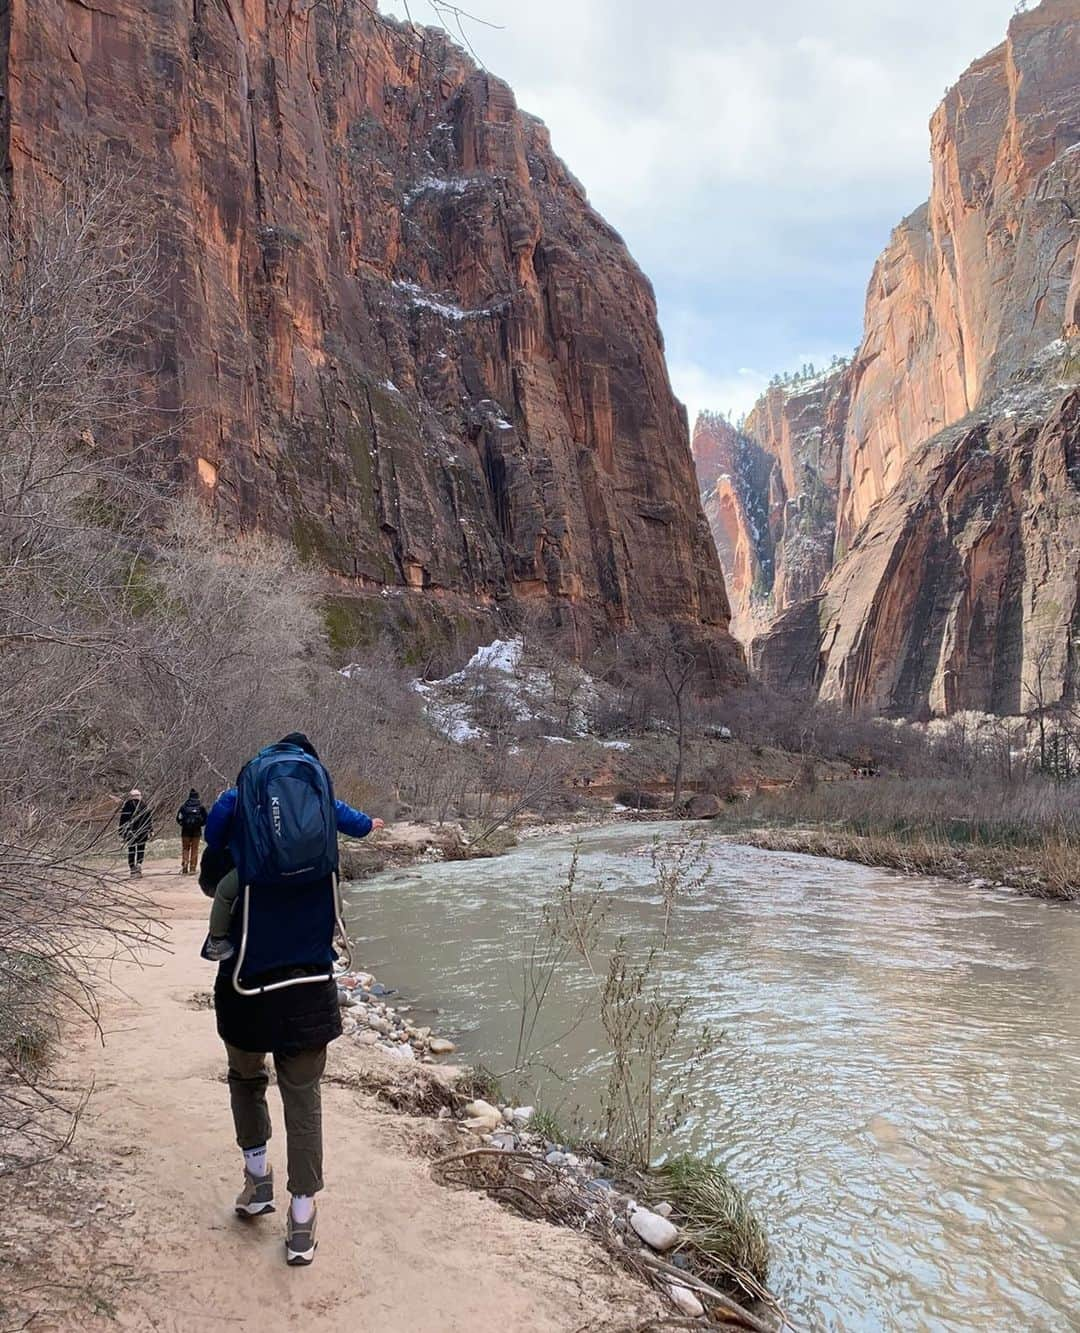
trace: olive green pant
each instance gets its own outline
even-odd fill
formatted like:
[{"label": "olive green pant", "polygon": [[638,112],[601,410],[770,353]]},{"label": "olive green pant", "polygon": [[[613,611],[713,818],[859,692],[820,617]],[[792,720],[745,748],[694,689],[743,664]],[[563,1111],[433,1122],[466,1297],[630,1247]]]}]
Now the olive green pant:
[{"label": "olive green pant", "polygon": [[[273,1058],[284,1110],[287,1143],[288,1189],[291,1194],[310,1196],[322,1190],[322,1130],[320,1081],[326,1065],[326,1051],[324,1047],[288,1055],[275,1054]],[[241,1149],[257,1148],[271,1140],[271,1123],[265,1096],[269,1080],[265,1054],[243,1051],[226,1043],[230,1097],[237,1142]]]}]

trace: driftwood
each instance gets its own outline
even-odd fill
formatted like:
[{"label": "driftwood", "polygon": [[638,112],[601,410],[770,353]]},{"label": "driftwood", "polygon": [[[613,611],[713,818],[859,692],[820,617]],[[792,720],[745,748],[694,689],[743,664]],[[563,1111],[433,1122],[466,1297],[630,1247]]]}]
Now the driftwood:
[{"label": "driftwood", "polygon": [[686,1270],[677,1267],[653,1255],[640,1254],[636,1258],[647,1268],[670,1277],[682,1285],[707,1298],[729,1322],[735,1322],[757,1333],[776,1333],[775,1327],[756,1316],[732,1299]]}]

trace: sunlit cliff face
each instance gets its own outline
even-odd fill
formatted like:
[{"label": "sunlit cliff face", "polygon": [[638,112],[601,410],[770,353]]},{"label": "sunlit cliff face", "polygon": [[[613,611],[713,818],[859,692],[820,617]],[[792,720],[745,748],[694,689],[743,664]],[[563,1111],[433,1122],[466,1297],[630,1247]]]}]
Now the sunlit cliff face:
[{"label": "sunlit cliff face", "polygon": [[[1080,13],[1078,0],[1046,0],[1013,20],[1007,41],[971,66],[932,117],[932,198],[897,228],[868,285],[864,339],[851,365],[825,377],[780,386],[760,401],[743,431],[775,460],[767,490],[775,569],[765,601],[746,590],[742,564],[726,564],[738,629],[758,636],[752,656],[769,679],[800,682],[853,705],[913,712],[974,708],[1017,712],[1029,707],[1036,674],[1056,697],[1071,687],[1077,573],[1074,412],[1067,399],[1079,363],[1060,338],[1077,334],[1080,289]],[[722,557],[745,546],[737,504],[726,507],[717,541]]]},{"label": "sunlit cliff face", "polygon": [[43,162],[62,171],[91,154],[122,144],[126,188],[157,237],[162,291],[138,354],[181,478],[229,525],[289,535],[300,551],[361,588],[394,587],[483,607],[545,597],[581,646],[653,615],[684,622],[711,647],[719,674],[740,675],[740,652],[727,634],[728,605],[690,464],[685,418],[669,387],[651,286],[551,149],[544,126],[518,110],[511,89],[477,67],[442,34],[380,28],[365,6],[296,6],[271,17],[259,3],[174,8],[153,17],[124,0],[106,11],[45,0],[11,9],[9,48],[0,60],[13,187],[21,190]]}]

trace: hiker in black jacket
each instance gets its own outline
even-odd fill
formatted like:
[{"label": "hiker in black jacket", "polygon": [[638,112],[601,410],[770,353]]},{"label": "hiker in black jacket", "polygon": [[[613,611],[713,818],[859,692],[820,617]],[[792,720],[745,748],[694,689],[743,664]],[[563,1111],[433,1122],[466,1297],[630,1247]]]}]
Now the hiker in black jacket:
[{"label": "hiker in black jacket", "polygon": [[[235,869],[231,914],[227,901],[216,901],[212,922],[222,913],[231,930],[228,939],[208,939],[202,956],[220,963],[214,990],[217,1030],[226,1045],[230,1096],[237,1142],[244,1156],[244,1186],[234,1205],[239,1216],[251,1219],[274,1210],[274,1182],[266,1148],[271,1129],[267,1103],[266,1053],[272,1053],[285,1115],[290,1204],[286,1221],[286,1261],[291,1265],[310,1264],[315,1252],[316,1195],[322,1188],[323,1153],[320,1086],[329,1043],[342,1034],[337,988],[333,975],[335,926],[339,925],[336,883],[338,831],[359,838],[384,825],[334,797],[332,785],[310,740],[298,731],[260,752],[241,772],[237,785],[220,795],[208,815],[201,887],[212,896],[218,879]],[[331,864],[308,882],[302,873],[287,880],[247,863],[264,846],[276,845],[274,866],[288,871],[291,839],[314,829],[322,829],[313,846],[297,846],[304,861],[328,852]],[[323,792],[311,810],[299,795],[306,772]],[[263,799],[256,806],[245,799],[256,787],[255,769],[264,775]],[[291,821],[295,802],[319,819]],[[264,819],[257,846],[247,844],[245,833]]]},{"label": "hiker in black jacket", "polygon": [[126,843],[130,877],[141,877],[146,845],[153,833],[151,812],[149,807],[142,799],[141,790],[132,788],[121,809],[119,819],[119,830],[122,840]]},{"label": "hiker in black jacket", "polygon": [[207,820],[207,812],[201,801],[197,790],[192,787],[186,800],[177,812],[176,821],[180,827],[181,839],[182,874],[195,874],[198,868],[199,850],[202,832]]}]

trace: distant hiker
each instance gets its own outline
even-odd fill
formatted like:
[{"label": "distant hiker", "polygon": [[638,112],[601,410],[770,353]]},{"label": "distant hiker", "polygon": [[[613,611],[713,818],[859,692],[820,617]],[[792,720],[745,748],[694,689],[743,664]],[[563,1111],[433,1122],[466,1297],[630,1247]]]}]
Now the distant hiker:
[{"label": "distant hiker", "polygon": [[195,874],[198,868],[199,849],[202,831],[207,821],[207,812],[201,801],[197,790],[192,787],[186,800],[177,811],[176,820],[181,832],[181,842],[182,874]]},{"label": "distant hiker", "polygon": [[140,877],[147,843],[153,834],[152,823],[152,815],[149,807],[142,799],[142,793],[138,788],[132,788],[121,809],[119,819],[119,830],[122,840],[126,843],[130,877]]},{"label": "distant hiker", "polygon": [[206,890],[208,873],[220,878],[203,955],[220,964],[215,984],[216,1027],[227,1049],[230,1096],[237,1142],[244,1155],[244,1184],[234,1206],[239,1216],[252,1218],[274,1210],[273,1173],[266,1159],[271,1126],[266,1100],[266,1053],[272,1053],[285,1114],[290,1205],[286,1223],[286,1260],[290,1265],[310,1264],[316,1248],[316,1194],[324,1187],[320,1081],[325,1068],[327,1044],[342,1033],[334,970],[334,929],[341,926],[337,888],[338,832],[360,838],[384,824],[334,798],[331,780],[309,739],[301,733],[292,733],[255,756],[241,771],[236,786],[219,796],[208,815],[201,884]]}]

